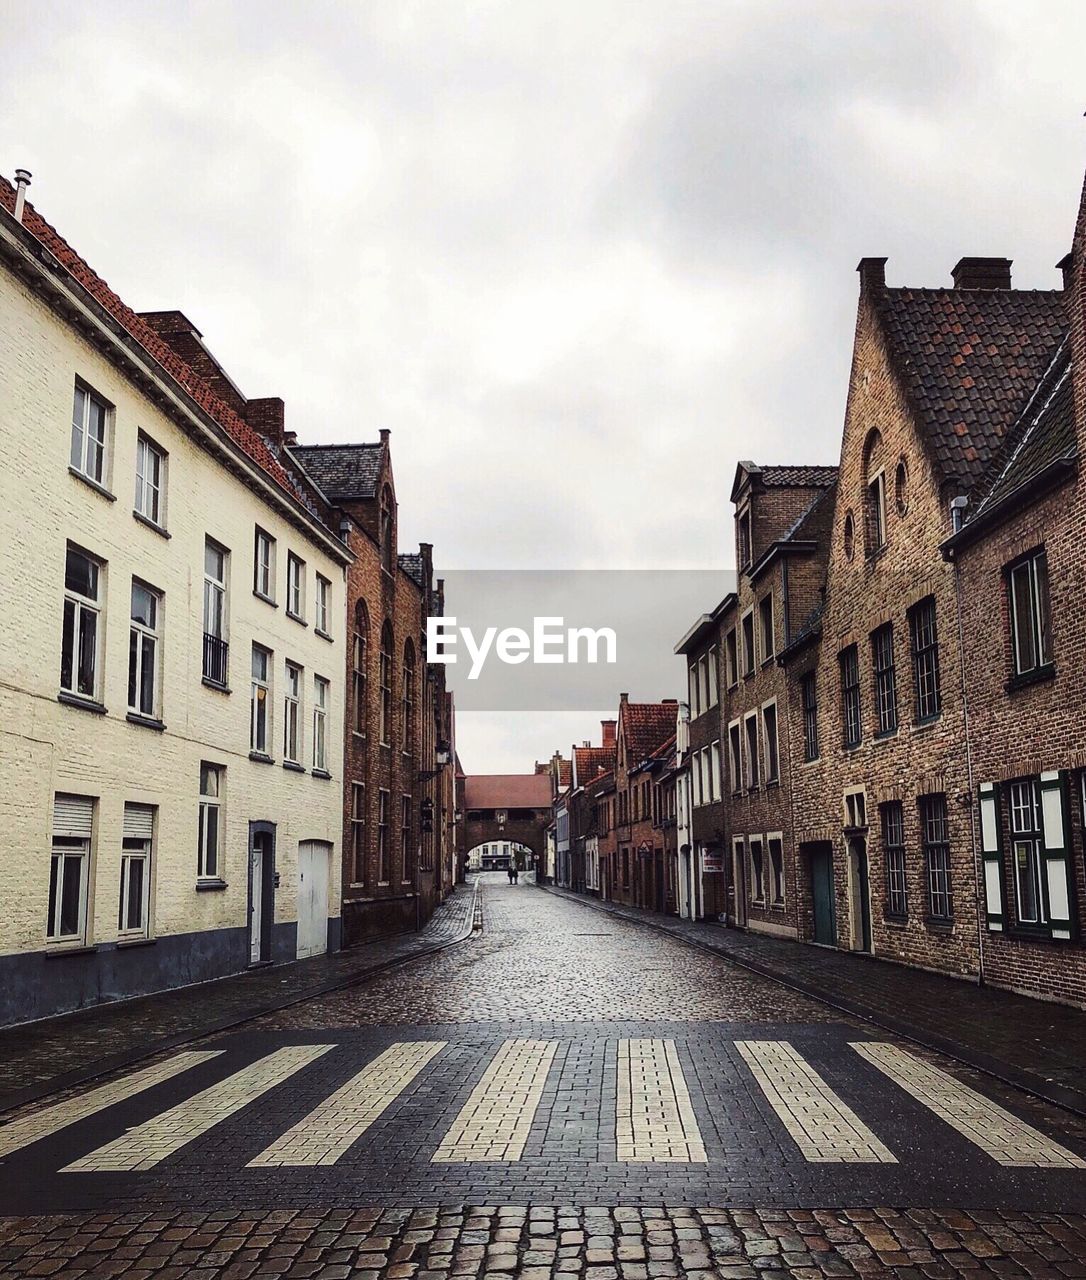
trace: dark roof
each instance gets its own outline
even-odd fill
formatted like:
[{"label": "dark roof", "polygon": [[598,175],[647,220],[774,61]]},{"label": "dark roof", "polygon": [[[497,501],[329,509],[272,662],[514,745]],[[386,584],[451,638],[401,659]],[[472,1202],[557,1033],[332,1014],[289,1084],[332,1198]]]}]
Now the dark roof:
[{"label": "dark roof", "polygon": [[997,507],[1038,477],[1050,464],[1075,458],[1077,454],[1073,391],[1069,345],[1065,343],[1021,416],[1009,433],[1007,445],[992,470],[991,485],[971,514],[968,524],[982,520]]},{"label": "dark roof", "polygon": [[833,485],[837,480],[838,468],[834,466],[793,465],[781,465],[760,467],[760,477],[763,484],[768,487],[825,487]]},{"label": "dark roof", "polygon": [[674,732],[677,713],[677,702],[639,704],[626,702],[619,706],[628,764],[638,764],[649,756]]},{"label": "dark roof", "polygon": [[398,555],[398,564],[420,587],[424,587],[424,566],[421,554],[417,553],[403,553]]},{"label": "dark roof", "polygon": [[893,361],[928,440],[934,462],[943,479],[955,478],[972,487],[982,482],[1004,438],[1051,361],[1068,328],[1063,294],[1057,291],[1032,291],[997,289],[928,289],[888,288],[873,294]]},{"label": "dark roof", "polygon": [[333,501],[375,497],[383,458],[383,445],[378,444],[363,444],[295,446],[290,451],[325,495]]}]

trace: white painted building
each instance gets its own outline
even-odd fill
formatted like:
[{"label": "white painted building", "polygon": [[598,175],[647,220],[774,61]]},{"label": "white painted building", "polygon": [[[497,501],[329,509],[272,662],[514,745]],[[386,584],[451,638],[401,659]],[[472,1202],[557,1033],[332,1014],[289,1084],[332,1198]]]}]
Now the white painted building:
[{"label": "white painted building", "polygon": [[[190,330],[187,340],[208,371],[203,378],[119,299],[27,205],[16,219],[13,188],[0,179],[0,514],[6,566],[0,645],[0,827],[4,834],[4,909],[0,916],[0,1023],[219,976],[258,963],[314,954],[338,945],[346,549],[318,517],[316,502],[283,467],[281,402],[245,402]],[[241,415],[275,429],[278,404],[278,442]],[[241,412],[222,399],[231,389]]]}]

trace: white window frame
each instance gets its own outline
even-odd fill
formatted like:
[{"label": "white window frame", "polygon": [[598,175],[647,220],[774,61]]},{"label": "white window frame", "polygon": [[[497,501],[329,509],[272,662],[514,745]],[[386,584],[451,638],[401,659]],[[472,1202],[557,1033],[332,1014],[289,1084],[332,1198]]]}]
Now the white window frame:
[{"label": "white window frame", "polygon": [[[202,760],[200,767],[200,789],[198,835],[198,857],[197,880],[216,882],[222,880],[222,862],[225,846],[223,812],[226,767]],[[215,794],[204,790],[204,770],[217,779]],[[213,863],[209,857],[211,822],[211,812],[215,813]]]},{"label": "white window frame", "polygon": [[165,529],[166,521],[165,515],[167,480],[167,453],[153,440],[141,430],[137,438],[134,502],[134,512],[158,529]]},{"label": "white window frame", "polygon": [[[149,625],[136,619],[134,615],[135,605],[130,606],[130,631],[128,708],[130,713],[144,718],[158,720],[161,715],[160,673],[161,669],[160,647],[163,594],[137,578],[132,578],[132,594],[139,590],[147,594],[153,602],[153,624]],[[151,670],[151,706],[149,710],[142,706],[142,681],[149,663]],[[135,687],[135,702],[131,695]]]},{"label": "white window frame", "polygon": [[[250,733],[250,752],[261,756],[270,757],[269,744],[272,740],[272,686],[274,655],[272,651],[263,646],[254,643],[252,647],[251,668]],[[262,656],[264,663],[264,673],[261,677],[255,670],[257,654]],[[262,727],[262,733],[257,731]]]},{"label": "white window frame", "polygon": [[[53,836],[51,848],[50,889],[49,911],[47,922],[47,941],[53,945],[82,944],[86,942],[87,908],[89,889],[90,840],[85,838]],[[62,913],[64,872],[69,859],[76,859],[80,862],[78,901],[79,924],[76,932],[64,934],[59,932]],[[59,861],[59,868],[54,879],[52,866]]]},{"label": "white window frame", "polygon": [[[767,861],[767,868],[771,882],[767,887],[772,889],[772,897],[767,903],[775,909],[785,909],[787,901],[786,870],[785,864],[783,832],[778,831],[766,833],[764,848]],[[774,842],[778,845],[780,856],[780,874],[779,879],[780,897],[777,896],[777,875],[772,853],[772,847]]]},{"label": "white window frame", "polygon": [[256,526],[254,537],[254,594],[270,603],[275,604],[276,560],[276,539],[260,526]]},{"label": "white window frame", "polygon": [[885,471],[880,469],[877,473],[870,477],[866,486],[866,495],[868,504],[866,525],[868,542],[867,553],[872,555],[886,545],[887,536],[886,517],[886,484]]},{"label": "white window frame", "polygon": [[708,653],[709,707],[716,706],[719,700],[718,663],[719,659],[718,646],[712,645]]},{"label": "white window frame", "polygon": [[313,757],[312,767],[315,772],[327,772],[327,722],[330,699],[330,681],[315,674],[314,679],[313,706],[312,750]]},{"label": "white window frame", "polygon": [[[100,700],[102,674],[100,657],[102,650],[103,615],[105,563],[71,542],[66,545],[64,576],[64,606],[62,618],[62,635],[61,690],[74,696],[95,701]],[[94,569],[95,596],[88,596],[67,584],[68,558],[73,555],[81,557]],[[93,619],[93,666],[90,691],[80,688],[80,639],[85,619]],[[65,653],[64,622],[70,606],[72,617],[70,638],[72,647],[70,655]],[[69,684],[64,682],[64,665],[66,656],[70,666],[71,677]]]},{"label": "white window frame", "polygon": [[303,751],[302,713],[302,700],[303,668],[298,664],[286,659],[285,667],[283,762],[300,765]]},{"label": "white window frame", "polygon": [[729,689],[738,685],[740,677],[740,662],[739,651],[740,635],[738,627],[730,627],[725,636],[725,679]]},{"label": "white window frame", "polygon": [[[766,866],[767,846],[764,837],[760,835],[752,835],[747,837],[746,843],[750,869],[750,892],[752,904],[761,907],[768,905],[766,891]],[[761,860],[759,873],[754,855],[755,845],[760,850]]]},{"label": "white window frame", "polygon": [[[150,905],[154,846],[154,833],[149,837],[122,835],[122,847],[120,869],[118,922],[118,938],[125,940],[149,937],[151,932]],[[143,865],[140,899],[141,923],[134,925],[127,922],[126,910],[129,903],[132,868],[137,861]],[[129,806],[125,805],[125,820]]]},{"label": "white window frame", "polygon": [[315,626],[316,631],[323,636],[330,637],[329,628],[330,605],[332,584],[330,579],[317,572],[316,577]]},{"label": "white window frame", "polygon": [[[1046,549],[1042,547],[1009,566],[1007,573],[1010,597],[1010,621],[1015,675],[1026,676],[1044,669],[1051,664],[1050,609],[1045,607],[1048,590],[1047,558]],[[1019,594],[1018,577],[1024,572],[1028,599],[1024,602],[1028,612],[1031,630],[1029,640],[1036,659],[1031,666],[1024,665],[1023,650],[1023,638],[1019,626]],[[1038,560],[1044,561],[1044,591],[1038,577]]]},{"label": "white window frame", "polygon": [[[745,770],[744,781],[746,790],[753,790],[760,786],[761,781],[759,752],[759,716],[757,711],[752,711],[743,717]],[[753,735],[750,727],[752,723],[754,728]]]},{"label": "white window frame", "polygon": [[[760,709],[761,730],[762,736],[765,783],[780,783],[779,711],[777,699],[773,698],[765,702]],[[770,736],[766,713],[770,708],[773,712],[772,752],[770,748]],[[771,760],[775,762],[775,770],[771,776],[769,771]]]},{"label": "white window frame", "polygon": [[305,599],[305,562],[293,552],[288,552],[287,559],[286,598],[286,614],[296,621],[304,621]]},{"label": "white window frame", "polygon": [[[111,439],[114,406],[78,378],[74,387],[69,463],[72,470],[83,478],[104,489],[108,489]],[[101,436],[92,435],[90,429],[90,408],[93,403],[101,409]]]},{"label": "white window frame", "polygon": [[[228,583],[230,552],[212,537],[205,537],[204,552],[204,578],[203,623],[204,645],[201,671],[205,679],[219,684],[207,669],[207,636],[228,646]],[[228,668],[228,649],[223,657],[223,685],[227,684]],[[221,562],[214,571],[210,566],[211,557],[217,557]]]},{"label": "white window frame", "polygon": [[721,786],[721,745],[719,739],[713,741],[710,745],[711,801],[718,802],[722,799]]}]

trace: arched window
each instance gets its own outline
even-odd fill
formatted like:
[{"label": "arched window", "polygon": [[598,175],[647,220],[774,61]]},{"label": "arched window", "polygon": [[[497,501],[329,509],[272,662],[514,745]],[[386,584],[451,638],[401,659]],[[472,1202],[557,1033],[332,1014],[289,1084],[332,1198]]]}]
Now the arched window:
[{"label": "arched window", "polygon": [[416,692],[415,681],[416,667],[414,645],[409,637],[404,646],[401,687],[402,737],[402,748],[405,753],[413,753],[415,748],[415,708]]},{"label": "arched window", "polygon": [[356,603],[352,649],[351,694],[352,701],[351,720],[353,732],[365,735],[366,730],[366,705],[367,683],[366,677],[369,623],[368,612],[364,601],[360,600]]},{"label": "arched window", "polygon": [[886,478],[883,464],[880,433],[876,427],[870,431],[865,441],[863,455],[865,493],[864,491],[865,541],[867,554],[872,555],[882,548],[886,541]]},{"label": "arched window", "polygon": [[392,675],[393,653],[393,634],[391,624],[386,620],[381,633],[380,668],[380,728],[379,741],[383,744],[389,744],[391,740],[392,724]]},{"label": "arched window", "polygon": [[382,489],[380,511],[380,546],[383,567],[391,573],[394,567],[395,555],[394,521],[393,516],[393,503],[391,489],[386,486]]}]

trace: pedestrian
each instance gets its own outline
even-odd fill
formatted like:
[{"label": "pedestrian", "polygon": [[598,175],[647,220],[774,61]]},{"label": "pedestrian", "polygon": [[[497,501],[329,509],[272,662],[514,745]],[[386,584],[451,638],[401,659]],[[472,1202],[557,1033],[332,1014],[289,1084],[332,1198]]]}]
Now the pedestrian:
[{"label": "pedestrian", "polygon": [[511,861],[507,868],[507,872],[510,885],[514,884],[515,878],[515,869],[514,865]]},{"label": "pedestrian", "polygon": [[512,864],[513,881],[514,885],[519,883],[519,868],[515,860]]}]

